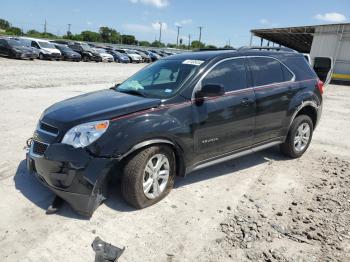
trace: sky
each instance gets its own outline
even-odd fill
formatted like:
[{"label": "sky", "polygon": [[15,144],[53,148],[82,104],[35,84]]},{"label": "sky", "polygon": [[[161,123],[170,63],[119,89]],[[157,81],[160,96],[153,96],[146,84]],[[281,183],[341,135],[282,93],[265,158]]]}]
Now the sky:
[{"label": "sky", "polygon": [[[162,22],[162,42],[171,43],[176,43],[177,31],[177,26],[181,26],[180,36],[186,44],[188,40],[188,36],[191,35],[191,40],[199,40],[199,26],[202,26],[202,42],[219,46],[223,46],[229,43],[235,47],[250,44],[250,29],[336,23],[350,22],[350,0],[295,0],[291,1],[281,0],[247,1],[223,0],[101,0],[59,0],[55,1],[35,0],[1,0],[0,7],[0,18],[8,20],[14,26],[22,28],[26,31],[32,29],[43,31],[45,19],[47,23],[47,31],[55,34],[62,35],[66,33],[68,24],[71,24],[71,30],[74,34],[84,30],[98,31],[99,26],[109,26],[124,34],[134,34],[138,40],[153,41],[159,37],[159,27]],[[260,39],[254,38],[254,43],[259,43]]]}]

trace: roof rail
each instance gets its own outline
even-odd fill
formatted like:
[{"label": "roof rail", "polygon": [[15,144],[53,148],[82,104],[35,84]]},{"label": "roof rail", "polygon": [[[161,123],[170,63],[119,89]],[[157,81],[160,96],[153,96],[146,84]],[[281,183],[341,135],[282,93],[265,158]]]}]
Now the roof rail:
[{"label": "roof rail", "polygon": [[237,49],[234,48],[200,48],[195,50],[193,51],[232,51]]},{"label": "roof rail", "polygon": [[241,51],[258,50],[276,51],[296,52],[298,52],[297,51],[290,48],[284,47],[265,46],[243,46],[239,48],[238,47],[237,51]]}]

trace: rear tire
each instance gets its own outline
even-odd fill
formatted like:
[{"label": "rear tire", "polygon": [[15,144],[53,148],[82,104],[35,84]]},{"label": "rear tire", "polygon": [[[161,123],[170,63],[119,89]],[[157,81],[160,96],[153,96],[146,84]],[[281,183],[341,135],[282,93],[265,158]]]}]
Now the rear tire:
[{"label": "rear tire", "polygon": [[163,199],[171,190],[173,188],[175,175],[175,156],[173,150],[167,146],[163,145],[149,147],[140,151],[136,154],[130,157],[124,167],[124,171],[121,186],[123,196],[126,201],[135,208],[140,209],[153,205]]},{"label": "rear tire", "polygon": [[313,131],[313,123],[310,117],[306,115],[298,115],[294,120],[290,128],[285,142],[280,145],[280,150],[283,154],[292,158],[298,158],[302,156],[308,148],[312,139]]},{"label": "rear tire", "polygon": [[44,57],[42,53],[39,54],[39,59],[42,60],[44,60]]}]

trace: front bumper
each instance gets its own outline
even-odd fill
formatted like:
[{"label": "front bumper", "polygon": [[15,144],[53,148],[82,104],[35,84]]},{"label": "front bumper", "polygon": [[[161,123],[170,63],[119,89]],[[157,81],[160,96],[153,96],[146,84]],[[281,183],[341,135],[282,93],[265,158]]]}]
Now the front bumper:
[{"label": "front bumper", "polygon": [[57,53],[43,53],[44,60],[45,59],[61,59],[61,54]]},{"label": "front bumper", "polygon": [[86,149],[80,148],[74,148],[68,145],[58,143],[49,145],[43,155],[38,155],[33,152],[33,142],[26,157],[28,171],[35,174],[38,179],[58,196],[66,201],[75,211],[84,216],[91,217],[96,208],[107,198],[107,187],[108,175],[110,171],[115,164],[115,160],[107,158],[103,158],[93,157]]}]

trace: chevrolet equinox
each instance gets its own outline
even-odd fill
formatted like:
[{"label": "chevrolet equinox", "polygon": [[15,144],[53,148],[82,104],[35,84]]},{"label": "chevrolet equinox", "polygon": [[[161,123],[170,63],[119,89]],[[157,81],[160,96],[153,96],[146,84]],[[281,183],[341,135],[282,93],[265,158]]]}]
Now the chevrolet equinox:
[{"label": "chevrolet equinox", "polygon": [[200,51],[174,55],[160,60],[146,67],[122,83],[108,89],[85,94],[54,104],[42,113],[33,136],[28,142],[27,167],[33,173],[60,198],[69,203],[76,212],[90,217],[94,211],[106,198],[110,178],[120,176],[122,195],[127,202],[136,208],[145,208],[164,198],[171,191],[176,176],[184,176],[192,171],[274,146],[279,145],[282,153],[293,158],[299,158],[307,149],[321,114],[323,85],[301,53],[282,48],[270,49],[248,47],[235,50]]}]

